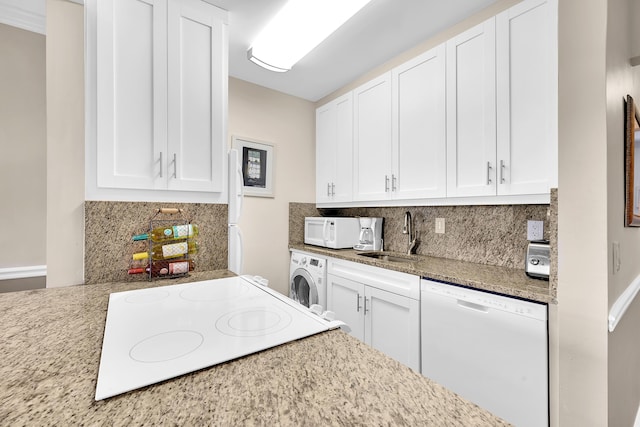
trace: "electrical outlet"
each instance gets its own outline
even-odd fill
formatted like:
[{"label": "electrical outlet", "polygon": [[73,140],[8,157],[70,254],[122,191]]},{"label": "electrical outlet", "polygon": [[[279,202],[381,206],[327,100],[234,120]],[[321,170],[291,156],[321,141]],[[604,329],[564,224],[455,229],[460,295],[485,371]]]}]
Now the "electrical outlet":
[{"label": "electrical outlet", "polygon": [[445,219],[443,218],[436,218],[435,221],[435,233],[442,234],[446,233],[445,232]]},{"label": "electrical outlet", "polygon": [[544,221],[527,220],[527,240],[532,241],[539,240],[543,240],[543,227]]}]

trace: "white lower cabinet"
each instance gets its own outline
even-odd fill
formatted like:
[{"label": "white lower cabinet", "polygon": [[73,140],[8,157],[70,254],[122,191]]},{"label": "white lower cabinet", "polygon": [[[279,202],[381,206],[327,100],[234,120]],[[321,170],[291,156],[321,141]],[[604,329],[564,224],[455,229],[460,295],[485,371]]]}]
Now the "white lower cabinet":
[{"label": "white lower cabinet", "polygon": [[408,274],[341,260],[328,259],[327,292],[327,309],[336,313],[336,319],[343,321],[351,328],[350,334],[420,373],[420,308],[419,299],[420,277]]}]

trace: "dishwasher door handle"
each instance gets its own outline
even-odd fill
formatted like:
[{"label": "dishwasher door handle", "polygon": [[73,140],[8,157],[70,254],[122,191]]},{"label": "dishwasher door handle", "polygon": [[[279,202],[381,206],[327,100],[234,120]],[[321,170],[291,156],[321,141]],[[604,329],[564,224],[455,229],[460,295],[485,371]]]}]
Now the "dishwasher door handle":
[{"label": "dishwasher door handle", "polygon": [[483,313],[488,313],[489,309],[487,306],[482,305],[458,299],[456,301],[458,306],[475,311]]}]

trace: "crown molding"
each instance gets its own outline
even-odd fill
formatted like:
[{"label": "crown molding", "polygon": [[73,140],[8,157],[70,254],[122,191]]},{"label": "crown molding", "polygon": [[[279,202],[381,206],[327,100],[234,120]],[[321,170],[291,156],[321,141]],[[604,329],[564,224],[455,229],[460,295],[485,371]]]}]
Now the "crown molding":
[{"label": "crown molding", "polygon": [[0,23],[1,23],[45,35],[46,33],[46,18],[44,14],[25,7],[21,7],[20,5],[5,1],[0,1]]}]

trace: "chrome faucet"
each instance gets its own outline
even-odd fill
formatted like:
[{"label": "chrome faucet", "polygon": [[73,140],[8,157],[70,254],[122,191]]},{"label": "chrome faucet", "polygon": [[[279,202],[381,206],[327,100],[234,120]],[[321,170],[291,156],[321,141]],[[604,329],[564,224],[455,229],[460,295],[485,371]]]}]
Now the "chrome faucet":
[{"label": "chrome faucet", "polygon": [[408,235],[408,246],[407,255],[411,255],[413,252],[417,243],[417,238],[414,234],[412,224],[412,217],[409,211],[405,212],[404,225],[401,233]]}]

